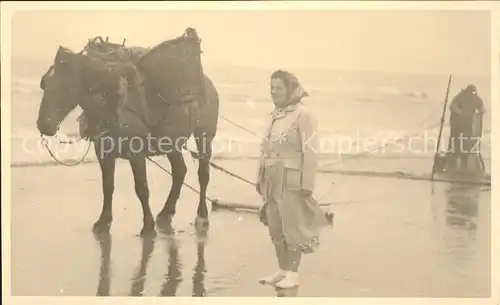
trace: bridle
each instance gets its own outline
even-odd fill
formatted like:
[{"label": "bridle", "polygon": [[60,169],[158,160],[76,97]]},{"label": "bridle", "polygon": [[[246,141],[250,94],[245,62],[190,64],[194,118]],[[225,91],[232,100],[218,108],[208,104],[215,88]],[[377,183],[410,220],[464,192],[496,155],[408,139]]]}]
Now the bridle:
[{"label": "bridle", "polygon": [[[83,162],[88,154],[90,150],[90,148],[92,141],[88,139],[91,137],[81,137],[77,138],[79,139],[66,141],[67,140],[62,140],[58,137],[57,132],[54,137],[57,141],[57,143],[62,144],[74,144],[79,142],[83,140],[88,141],[87,147],[83,155],[75,162],[70,163],[64,162],[58,159],[54,152],[52,151],[48,145],[48,141],[46,137],[40,133],[41,143],[46,149],[52,158],[59,164],[65,166],[74,166],[79,164]],[[50,73],[55,71],[54,65],[51,65],[47,71],[42,77],[40,86],[43,91],[45,86],[44,84],[44,80],[46,76]],[[85,50],[80,51],[77,55],[81,55]],[[61,85],[57,83],[56,88]],[[58,124],[57,131],[60,129]]]},{"label": "bridle", "polygon": [[[83,140],[87,141],[88,143],[87,147],[82,157],[79,158],[76,162],[68,163],[62,161],[57,158],[55,154],[48,145],[48,139],[41,134],[41,144],[45,147],[52,158],[59,164],[65,166],[73,166],[81,164],[84,161],[90,150],[90,146],[93,141],[107,133],[109,131],[104,131],[96,134],[83,137],[81,136],[75,140],[65,141],[58,138],[57,131],[55,136],[54,136],[59,144],[72,144],[77,143]],[[127,107],[128,111],[129,110],[139,118],[149,127],[151,127],[144,119],[131,108]],[[53,64],[44,75],[41,82],[41,88],[43,89],[43,78],[55,69]],[[78,105],[85,111],[86,105],[82,102],[86,99],[79,97],[79,101]],[[82,55],[88,48],[91,42],[80,52],[76,55]],[[83,92],[78,95],[82,95],[89,92]],[[92,42],[98,38],[103,39],[97,36]],[[108,54],[112,54],[115,50],[113,50]],[[81,120],[83,116],[79,116],[79,120]],[[80,77],[74,76],[78,79]],[[61,85],[59,84],[55,88]]]}]

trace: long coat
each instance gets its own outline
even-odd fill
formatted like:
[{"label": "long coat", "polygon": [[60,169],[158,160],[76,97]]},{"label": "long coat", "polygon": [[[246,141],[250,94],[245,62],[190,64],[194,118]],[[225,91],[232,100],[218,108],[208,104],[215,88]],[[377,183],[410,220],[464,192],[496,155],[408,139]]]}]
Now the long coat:
[{"label": "long coat", "polygon": [[471,94],[465,91],[462,91],[454,97],[450,106],[450,136],[448,150],[456,154],[465,154],[470,153],[470,151],[479,140],[482,132],[476,130],[482,119],[482,113],[484,113],[484,104],[481,98],[475,94]]},{"label": "long coat", "polygon": [[300,248],[304,252],[312,252],[315,246],[319,245],[319,230],[327,224],[324,213],[313,195],[303,195],[304,191],[314,192],[319,149],[319,138],[317,132],[317,123],[315,117],[301,104],[296,104],[288,107],[277,113],[273,113],[267,133],[262,142],[258,177],[260,192],[263,200],[267,205],[267,221],[271,238],[275,242],[285,242],[289,248],[294,249]]}]

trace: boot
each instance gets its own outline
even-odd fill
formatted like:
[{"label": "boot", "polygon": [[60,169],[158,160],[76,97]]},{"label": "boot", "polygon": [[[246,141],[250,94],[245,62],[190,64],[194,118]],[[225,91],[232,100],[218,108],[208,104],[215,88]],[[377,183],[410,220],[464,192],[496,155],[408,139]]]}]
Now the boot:
[{"label": "boot", "polygon": [[281,288],[293,288],[299,286],[299,281],[298,272],[287,271],[286,274],[286,276],[280,281],[276,284],[276,287]]},{"label": "boot", "polygon": [[260,279],[259,282],[259,283],[264,284],[273,285],[285,278],[286,274],[286,271],[279,269],[278,271],[273,274]]}]

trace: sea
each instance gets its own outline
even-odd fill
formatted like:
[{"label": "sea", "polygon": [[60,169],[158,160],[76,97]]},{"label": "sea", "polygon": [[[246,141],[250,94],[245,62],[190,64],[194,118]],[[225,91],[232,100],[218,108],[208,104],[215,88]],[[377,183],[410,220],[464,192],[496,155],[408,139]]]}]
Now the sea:
[{"label": "sea", "polygon": [[[220,116],[217,136],[213,144],[214,159],[257,158],[259,153],[259,144],[266,122],[273,108],[269,92],[269,77],[275,69],[286,69],[295,74],[309,94],[303,103],[317,116],[320,139],[320,157],[322,166],[337,168],[347,166],[351,169],[362,170],[417,171],[429,172],[437,145],[440,123],[446,96],[449,74],[434,75],[372,71],[344,71],[332,69],[288,69],[284,67],[271,67],[265,68],[208,64],[203,66],[206,74],[214,82],[220,98]],[[41,76],[45,73],[52,63],[53,58],[12,58],[11,108],[11,166],[41,166],[54,164],[54,160],[42,145],[35,125],[41,98],[43,93],[39,86]],[[468,84],[475,84],[487,110],[483,123],[483,138],[481,144],[481,150],[484,160],[490,160],[490,78],[470,75],[452,75],[448,101]],[[49,139],[49,146],[60,161],[67,162],[80,159],[85,153],[88,146],[84,141],[71,144],[62,144],[55,139]],[[62,123],[58,139],[78,139],[78,124],[76,119],[82,112],[78,107]],[[447,108],[440,147],[446,149],[449,133],[449,112]],[[91,150],[85,158],[85,162],[96,162],[95,156]],[[189,147],[195,149],[194,143],[190,142]]]}]

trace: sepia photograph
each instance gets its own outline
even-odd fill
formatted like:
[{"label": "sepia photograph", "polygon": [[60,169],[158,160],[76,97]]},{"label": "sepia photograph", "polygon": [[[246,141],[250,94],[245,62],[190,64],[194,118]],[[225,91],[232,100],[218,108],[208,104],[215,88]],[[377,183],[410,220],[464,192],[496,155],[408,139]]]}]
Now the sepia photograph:
[{"label": "sepia photograph", "polygon": [[8,252],[8,273],[2,273],[12,297],[256,297],[335,298],[443,298],[487,300],[500,298],[500,289],[493,287],[494,221],[492,214],[492,127],[500,67],[493,9],[483,2],[460,8],[448,0],[439,8],[397,7],[397,1],[372,9],[369,1],[341,9],[323,2],[235,1],[191,4],[158,1],[138,9],[139,2],[72,5],[68,2],[26,5],[2,3],[2,248]]}]

